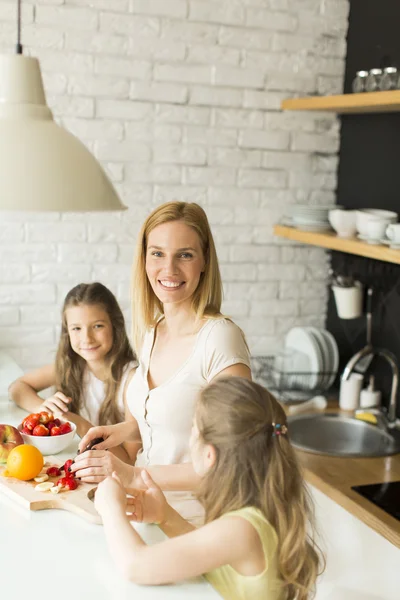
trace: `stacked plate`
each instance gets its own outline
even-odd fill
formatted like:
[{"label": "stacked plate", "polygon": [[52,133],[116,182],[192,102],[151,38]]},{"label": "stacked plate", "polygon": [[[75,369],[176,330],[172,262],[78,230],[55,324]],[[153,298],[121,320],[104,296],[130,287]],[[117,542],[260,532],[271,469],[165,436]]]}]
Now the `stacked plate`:
[{"label": "stacked plate", "polygon": [[336,342],[331,333],[324,329],[319,329],[312,327],[297,327],[290,330],[285,339],[285,353],[277,356],[275,362],[275,383],[279,389],[294,389],[290,394],[290,400],[303,400],[309,397],[310,390],[326,390],[333,384],[339,367],[339,354]]},{"label": "stacked plate", "polygon": [[304,231],[319,232],[330,230],[331,226],[328,219],[329,211],[339,206],[335,205],[324,206],[310,205],[294,205],[290,207],[289,214],[289,220],[291,220],[293,226]]}]

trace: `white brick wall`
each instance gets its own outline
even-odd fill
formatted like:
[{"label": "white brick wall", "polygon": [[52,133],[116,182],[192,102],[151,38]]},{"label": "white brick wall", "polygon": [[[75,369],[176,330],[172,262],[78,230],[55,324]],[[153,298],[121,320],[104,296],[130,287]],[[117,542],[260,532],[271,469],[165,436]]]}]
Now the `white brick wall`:
[{"label": "white brick wall", "polygon": [[[326,306],[327,259],[323,250],[307,248],[272,237],[272,226],[293,202],[324,202],[334,200],[339,132],[336,117],[326,114],[280,113],[280,101],[290,95],[341,92],[349,0],[29,0],[24,1],[22,39],[26,53],[40,58],[48,100],[56,119],[86,143],[102,163],[130,210],[122,214],[0,214],[0,347],[10,352],[25,369],[52,360],[59,329],[59,309],[65,293],[79,281],[101,280],[117,294],[125,313],[129,317],[129,278],[134,245],[141,222],[155,205],[176,198],[202,203],[208,214],[216,239],[225,289],[224,309],[245,329],[253,353],[267,353],[280,345],[288,329],[297,324],[323,325]],[[0,51],[12,52],[15,41],[15,1],[0,1]]]}]

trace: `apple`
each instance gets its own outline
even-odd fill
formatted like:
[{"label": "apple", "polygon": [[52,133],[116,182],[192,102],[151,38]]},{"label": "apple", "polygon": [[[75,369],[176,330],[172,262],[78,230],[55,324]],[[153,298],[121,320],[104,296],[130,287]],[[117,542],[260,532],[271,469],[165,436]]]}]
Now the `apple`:
[{"label": "apple", "polygon": [[19,445],[24,444],[23,438],[19,432],[16,428],[10,425],[6,424],[0,424],[0,463],[6,463],[8,456],[12,449]]}]

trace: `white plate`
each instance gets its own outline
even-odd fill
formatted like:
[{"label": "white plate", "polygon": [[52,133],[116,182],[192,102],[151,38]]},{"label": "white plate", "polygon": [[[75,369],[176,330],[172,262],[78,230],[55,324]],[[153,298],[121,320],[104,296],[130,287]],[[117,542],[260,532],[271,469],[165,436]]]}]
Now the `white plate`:
[{"label": "white plate", "polygon": [[330,353],[330,365],[329,370],[332,374],[327,384],[328,389],[332,385],[336,377],[339,366],[339,352],[338,347],[336,341],[334,337],[330,332],[325,329],[319,330],[326,340],[327,341]]},{"label": "white plate", "polygon": [[387,245],[392,249],[400,249],[400,242],[398,243],[392,241],[387,239],[382,239],[381,238],[380,243]]},{"label": "white plate", "polygon": [[322,367],[322,358],[318,346],[310,333],[305,328],[299,327],[295,327],[290,330],[286,336],[285,341],[285,348],[290,348],[307,356],[308,361],[298,361],[298,364],[293,365],[293,371],[300,373],[312,373],[309,377],[309,386],[310,390],[314,389],[317,386],[320,372]]},{"label": "white plate", "polygon": [[380,239],[372,238],[369,237],[361,234],[358,234],[357,237],[361,240],[367,242],[368,244],[375,245],[379,245],[381,244],[381,240]]},{"label": "white plate", "polygon": [[307,327],[307,329],[313,336],[317,343],[319,347],[322,358],[322,362],[321,373],[318,384],[318,387],[322,388],[326,387],[329,380],[329,377],[325,374],[331,371],[331,366],[330,353],[328,344],[326,340],[321,331],[314,327]]}]

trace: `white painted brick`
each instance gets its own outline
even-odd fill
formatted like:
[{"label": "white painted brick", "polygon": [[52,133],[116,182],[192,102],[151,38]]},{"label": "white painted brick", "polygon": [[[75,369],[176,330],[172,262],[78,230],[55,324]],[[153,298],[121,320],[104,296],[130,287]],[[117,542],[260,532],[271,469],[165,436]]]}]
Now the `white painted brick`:
[{"label": "white painted brick", "polygon": [[227,205],[232,207],[235,206],[246,206],[250,211],[258,207],[260,194],[259,190],[255,189],[238,189],[237,187],[231,188],[227,187],[223,188],[215,187],[210,187],[208,194],[208,204],[211,206],[223,206]]},{"label": "white painted brick", "polygon": [[164,0],[130,0],[131,11],[137,14],[144,14],[170,17],[178,19],[184,19],[187,15],[187,2],[184,0],[168,0],[168,3]]},{"label": "white painted brick", "polygon": [[[129,0],[112,0],[112,2],[109,0],[90,0],[88,3],[88,0],[66,0],[66,3],[73,5],[80,6],[89,6],[98,10],[109,10],[115,12],[126,12],[129,7]],[[64,3],[65,0],[61,0],[63,1],[59,3]],[[47,4],[49,1],[45,0]]]},{"label": "white painted brick", "polygon": [[[233,224],[234,220],[234,214],[232,208],[220,207],[207,207],[207,215],[211,226],[216,225],[228,225]],[[227,260],[229,260],[229,251],[227,251]],[[223,262],[221,257],[219,257],[219,261]]]},{"label": "white painted brick", "polygon": [[54,331],[52,327],[23,327],[0,327],[0,336],[2,347],[36,346],[38,343],[49,344],[54,342]]},{"label": "white painted brick", "polygon": [[201,186],[170,186],[165,185],[161,186],[155,186],[154,188],[153,201],[158,205],[170,201],[176,200],[188,202],[195,202],[204,205],[207,201],[207,187]]},{"label": "white painted brick", "polygon": [[[38,26],[37,24],[23,25],[21,35],[23,42],[25,48],[35,47],[35,51],[38,48],[58,49],[62,47],[64,43],[64,36],[63,32],[50,28]],[[13,24],[14,32],[15,37],[15,27]]]},{"label": "white painted brick", "polygon": [[22,283],[29,282],[30,278],[30,270],[28,265],[23,265],[7,264],[9,265],[0,264],[0,280],[1,284],[6,283]]},{"label": "white painted brick", "polygon": [[65,73],[63,74],[80,73],[85,74],[93,72],[94,66],[94,58],[88,54],[83,53],[71,52],[44,49],[39,51],[35,51],[35,56],[39,59],[42,70],[48,72]]},{"label": "white painted brick", "polygon": [[96,117],[112,118],[137,121],[146,119],[150,119],[153,114],[154,108],[150,103],[131,102],[131,101],[116,100],[96,99]]},{"label": "white painted brick", "polygon": [[251,8],[247,9],[246,22],[248,26],[264,28],[273,31],[294,31],[298,24],[297,17],[292,15],[289,13],[268,11],[263,9]]},{"label": "white painted brick", "polygon": [[82,243],[61,243],[58,247],[59,258],[61,262],[75,263],[80,264],[84,255],[86,261],[90,263],[111,263],[116,261],[117,253],[117,244],[98,244],[90,243],[86,244]]},{"label": "white painted brick", "polygon": [[235,169],[230,168],[206,167],[190,167],[185,169],[184,178],[184,183],[191,185],[207,184],[215,186],[221,185],[222,186],[231,185],[235,183],[236,175]]},{"label": "white painted brick", "polygon": [[124,58],[103,56],[95,58],[95,64],[94,69],[96,73],[108,75],[125,77],[136,80],[148,80],[151,76],[151,62],[140,60],[134,60],[130,58]]},{"label": "white painted brick", "polygon": [[109,33],[105,33],[93,32],[89,37],[86,33],[78,31],[67,31],[65,34],[65,45],[66,49],[81,51],[91,52],[94,54],[107,54],[111,55],[116,54],[126,54],[128,47],[128,38],[121,35],[113,35]]},{"label": "white painted brick", "polygon": [[69,224],[59,222],[61,223],[54,223],[51,227],[37,223],[31,223],[27,224],[27,242],[42,242],[46,239],[46,243],[51,242],[74,241],[84,241],[86,238],[86,228],[84,224],[74,223]]},{"label": "white painted brick", "polygon": [[[0,21],[10,21],[15,24],[16,20],[17,11],[15,2],[10,2],[6,0],[2,0],[0,7]],[[28,23],[32,23],[34,18],[34,10],[33,6],[25,3],[26,4],[21,4],[21,20],[24,24]]]},{"label": "white painted brick", "polygon": [[313,171],[318,172],[336,172],[338,167],[339,160],[337,155],[323,154],[317,154],[312,156],[311,161],[312,159],[312,165]]},{"label": "white painted brick", "polygon": [[115,98],[127,98],[129,93],[129,81],[126,79],[97,74],[97,75],[88,74],[84,75],[78,74],[73,74],[69,77],[68,86],[68,91],[70,94],[74,94],[86,96],[91,96]]},{"label": "white painted brick", "polygon": [[128,35],[134,37],[138,46],[141,38],[153,38],[158,36],[160,32],[160,20],[156,18],[145,17],[126,14],[100,13],[100,31],[101,31]]},{"label": "white painted brick", "polygon": [[269,264],[274,263],[278,263],[279,259],[279,248],[271,246],[240,245],[242,246],[231,246],[230,258],[232,262],[244,262],[267,263]]},{"label": "white painted brick", "polygon": [[295,131],[292,135],[291,150],[328,153],[330,152],[334,153],[338,152],[339,146],[339,141],[337,138],[329,137],[321,135],[304,133],[301,132],[297,133]]},{"label": "white painted brick", "polygon": [[189,146],[181,145],[169,146],[159,144],[154,148],[153,157],[154,163],[169,164],[196,165],[202,165],[206,164],[207,156],[206,150],[200,146]]},{"label": "white painted brick", "polygon": [[246,263],[237,265],[232,264],[226,265],[221,265],[221,274],[224,281],[229,282],[233,281],[240,282],[251,282],[256,281],[257,277],[257,268],[255,264],[250,263],[244,264]]},{"label": "white painted brick", "polygon": [[322,95],[332,95],[341,93],[343,86],[343,77],[341,76],[336,77],[330,76],[319,76],[317,79],[317,94]]},{"label": "white painted brick", "polygon": [[167,44],[164,39],[161,40],[157,38],[145,38],[141,37],[139,41],[136,36],[129,37],[128,53],[136,58],[142,58],[168,62],[176,61],[181,62],[185,60],[186,52],[186,44],[179,40],[172,40],[168,39]]},{"label": "white painted brick", "polygon": [[176,184],[182,182],[182,169],[180,166],[168,165],[157,165],[133,164],[126,173],[126,179],[128,182],[141,183],[163,183]]},{"label": "white painted brick", "polygon": [[297,74],[281,72],[282,73],[274,72],[266,75],[266,86],[268,90],[277,91],[282,91],[295,93],[297,95],[310,94],[315,93],[316,85],[316,75],[307,73]]},{"label": "white painted brick", "polygon": [[64,74],[56,73],[50,73],[42,72],[42,76],[44,87],[46,94],[55,95],[64,94],[67,89],[67,78]]},{"label": "white painted brick", "polygon": [[81,30],[85,30],[89,31],[94,30],[98,27],[98,15],[96,11],[89,8],[81,7],[64,6],[58,7],[36,5],[35,21],[40,24],[59,26],[63,29],[71,28]]},{"label": "white painted brick", "polygon": [[258,129],[263,127],[264,117],[263,113],[260,111],[252,111],[237,109],[230,109],[228,108],[222,109],[217,108],[213,110],[213,125],[225,128],[225,127],[244,128],[256,128]]},{"label": "white painted brick", "polygon": [[218,148],[210,148],[208,152],[208,164],[212,166],[233,166],[247,168],[245,167],[255,168],[261,166],[261,152],[257,150],[246,150],[226,148]]},{"label": "white painted brick", "polygon": [[89,280],[91,276],[91,268],[90,264],[72,265],[56,264],[52,263],[48,264],[42,263],[40,264],[32,264],[32,283],[43,283],[47,282],[52,283],[58,283],[70,281],[72,286],[78,282]]},{"label": "white painted brick", "polygon": [[274,299],[278,297],[279,283],[270,281],[268,283],[256,282],[249,286],[246,284],[239,282],[230,282],[224,285],[225,294],[227,298],[241,298],[251,300],[257,300],[261,301]]},{"label": "white painted brick", "polygon": [[[269,225],[271,230],[270,232],[272,235],[272,227],[274,223],[273,218],[271,218],[272,213],[271,209],[254,209],[251,214],[244,205],[242,206],[235,206],[235,222],[238,224],[252,224],[257,223],[265,225]],[[268,240],[262,240],[261,242],[257,240],[256,243],[260,243],[263,244],[268,243]],[[256,231],[256,228],[253,229]]]},{"label": "white painted brick", "polygon": [[215,85],[249,88],[264,88],[265,74],[260,69],[242,68],[238,68],[225,65],[218,65],[214,67],[212,80]]},{"label": "white painted brick", "polygon": [[303,299],[299,301],[299,305],[300,315],[305,316],[326,315],[326,299]]},{"label": "white painted brick", "polygon": [[93,273],[94,280],[121,283],[127,284],[130,280],[131,276],[131,265],[113,264],[112,266],[108,265],[104,266],[94,266]]},{"label": "white painted brick", "polygon": [[130,266],[133,260],[134,250],[134,248],[132,247],[132,243],[126,244],[119,243],[118,246],[118,257],[117,259],[118,263],[129,264]]},{"label": "white painted brick", "polygon": [[202,86],[195,86],[190,89],[189,104],[211,106],[218,106],[241,107],[243,103],[243,91],[230,88],[218,88]]},{"label": "white painted brick", "polygon": [[270,281],[268,280],[283,281],[288,280],[294,283],[305,279],[305,269],[304,265],[284,265],[276,264],[272,265],[264,264],[258,264],[258,279],[262,281]]},{"label": "white painted brick", "polygon": [[8,243],[0,246],[0,261],[16,263],[21,262],[29,263],[31,261],[43,261],[56,260],[57,253],[55,245],[46,243],[36,244],[30,244],[26,243],[20,244],[6,242]]},{"label": "white painted brick", "polygon": [[287,52],[291,53],[300,52],[304,53],[313,50],[315,45],[315,40],[313,36],[309,36],[296,34],[296,35],[284,33],[276,32],[272,34],[271,49],[275,52]]},{"label": "white painted brick", "polygon": [[94,101],[92,98],[78,97],[77,96],[73,97],[64,95],[62,96],[53,96],[47,95],[47,102],[54,115],[57,117],[67,117],[71,116],[76,117],[94,117]]},{"label": "white painted brick", "polygon": [[223,26],[219,32],[218,43],[223,46],[231,46],[241,49],[249,49],[270,50],[271,44],[272,34],[265,31],[254,29],[235,28]]},{"label": "white painted brick", "polygon": [[[113,224],[99,224],[89,225],[88,240],[91,243],[108,243],[112,242],[121,243],[130,243],[132,254],[133,252],[134,244],[136,241],[136,236],[132,228],[132,221]],[[141,215],[140,216],[144,219],[147,215],[148,211],[140,211]],[[137,222],[141,218],[135,219]]]},{"label": "white painted brick", "polygon": [[115,163],[109,162],[107,163],[102,165],[111,181],[114,182],[122,181],[124,178],[124,165],[119,163]]},{"label": "white painted brick", "polygon": [[123,137],[124,129],[122,123],[115,121],[83,119],[67,118],[62,120],[63,126],[70,131],[76,136],[81,139],[90,140],[121,140]]},{"label": "white painted brick", "polygon": [[315,49],[315,53],[320,56],[331,56],[338,57],[344,59],[346,55],[346,39],[332,39],[327,37],[317,38],[314,43]]},{"label": "white painted brick", "polygon": [[306,153],[267,151],[262,153],[262,166],[267,169],[304,170],[310,170],[312,157]]},{"label": "white painted brick", "polygon": [[182,128],[176,125],[154,125],[153,123],[145,122],[129,122],[125,124],[125,135],[126,139],[138,142],[149,142],[156,141],[174,143],[179,143],[182,139]]},{"label": "white painted brick", "polygon": [[152,185],[142,185],[135,183],[124,183],[121,185],[116,184],[117,191],[120,195],[121,199],[126,206],[131,207],[135,209],[143,203],[150,204],[152,196]]},{"label": "white painted brick", "polygon": [[150,148],[141,144],[130,141],[119,141],[111,142],[106,141],[97,143],[97,157],[101,160],[115,160],[125,162],[133,161],[136,163],[144,163],[149,162],[151,155]]},{"label": "white painted brick", "polygon": [[24,228],[22,223],[0,223],[0,243],[9,242],[16,242],[24,240]]},{"label": "white painted brick", "polygon": [[276,319],[272,318],[264,318],[261,320],[257,317],[250,317],[246,318],[240,317],[235,319],[236,324],[246,333],[246,337],[252,335],[257,337],[267,335],[273,335],[275,332],[275,323]]},{"label": "white painted brick", "polygon": [[18,325],[19,320],[19,312],[18,308],[14,307],[0,307],[0,326]]},{"label": "white painted brick", "polygon": [[274,112],[265,113],[264,124],[265,129],[272,130],[278,130],[291,132],[296,131],[317,132],[318,124],[322,122],[326,124],[326,131],[329,130],[330,125],[335,122],[332,118],[327,121],[317,118],[315,114],[311,113],[301,114],[303,113],[289,112],[280,112],[282,113]]},{"label": "white painted brick", "polygon": [[209,108],[201,107],[189,107],[164,104],[156,106],[156,111],[155,118],[156,122],[171,123],[177,123],[193,125],[208,125],[210,121],[211,112]]},{"label": "white painted brick", "polygon": [[181,22],[174,20],[164,20],[162,24],[161,38],[164,42],[169,44],[170,40],[183,42],[191,44],[199,44],[216,45],[217,43],[219,27],[213,24],[193,23],[186,21]]},{"label": "white painted brick", "polygon": [[242,300],[224,300],[222,304],[222,314],[228,315],[234,319],[237,324],[237,319],[243,318],[247,316],[249,311],[249,302]]},{"label": "white painted brick", "polygon": [[193,46],[188,46],[187,51],[186,62],[190,63],[209,64],[225,64],[235,66],[239,65],[241,56],[239,49],[216,46],[197,45]]},{"label": "white painted brick", "polygon": [[210,146],[232,147],[236,146],[237,138],[238,134],[236,130],[232,129],[225,129],[216,127],[210,128],[206,127],[186,126],[184,130],[184,135],[183,140],[189,144],[203,144]]},{"label": "white painted brick", "polygon": [[250,316],[255,317],[264,317],[287,316],[291,316],[299,314],[298,304],[296,300],[283,300],[283,299],[278,302],[274,300],[254,301],[252,302],[250,310]]},{"label": "white painted brick", "polygon": [[277,190],[261,190],[260,195],[260,208],[271,208],[277,205],[279,206],[289,204],[294,204],[296,201],[296,196],[294,191],[289,189],[281,190]]},{"label": "white painted brick", "polygon": [[204,22],[208,22],[222,24],[239,25],[243,24],[245,19],[245,9],[226,0],[222,0],[219,4],[189,0],[189,19],[193,21]]},{"label": "white painted brick", "polygon": [[247,226],[242,225],[240,226],[213,226],[212,231],[216,241],[217,245],[238,244],[247,244],[251,241],[252,233],[252,226]]},{"label": "white painted brick", "polygon": [[289,148],[289,140],[290,138],[289,133],[285,132],[263,131],[246,129],[248,130],[241,131],[239,135],[239,145],[246,148],[258,148],[263,149],[284,150]]},{"label": "white painted brick", "polygon": [[182,65],[175,63],[170,64],[156,64],[154,68],[154,79],[157,81],[166,81],[190,83],[211,83],[212,79],[212,70],[210,66],[196,65]]},{"label": "white painted brick", "polygon": [[287,97],[287,93],[282,93],[272,92],[268,90],[263,91],[253,90],[244,90],[244,101],[243,106],[247,108],[251,108],[267,110],[275,110],[277,111],[281,109],[281,104],[283,99]]},{"label": "white painted brick", "polygon": [[131,84],[129,97],[135,100],[144,100],[152,102],[161,102],[183,104],[187,102],[188,96],[188,89],[186,85],[175,83],[158,83],[160,82],[139,83],[135,82]]},{"label": "white painted brick", "polygon": [[0,304],[7,305],[14,305],[18,306],[22,304],[39,304],[37,303],[50,304],[55,302],[55,289],[53,285],[47,284],[27,284],[14,284],[0,285]]}]

